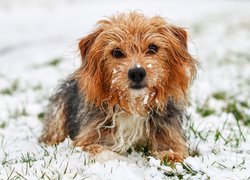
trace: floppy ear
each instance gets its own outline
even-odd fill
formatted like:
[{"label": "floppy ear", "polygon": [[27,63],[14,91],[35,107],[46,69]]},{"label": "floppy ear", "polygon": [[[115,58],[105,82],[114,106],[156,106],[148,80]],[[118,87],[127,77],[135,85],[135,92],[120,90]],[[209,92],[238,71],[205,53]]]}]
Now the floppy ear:
[{"label": "floppy ear", "polygon": [[97,36],[101,33],[101,30],[99,29],[80,40],[79,44],[79,48],[81,55],[83,63],[86,59],[86,58],[91,46],[95,40]]},{"label": "floppy ear", "polygon": [[174,35],[175,36],[179,39],[183,47],[187,48],[187,32],[182,28],[174,26],[173,25],[170,29],[171,31]]},{"label": "floppy ear", "polygon": [[103,83],[105,78],[104,73],[104,68],[101,59],[103,54],[99,51],[102,44],[103,43],[97,42],[97,38],[99,35],[103,30],[99,28],[92,33],[80,40],[79,45],[82,60],[82,64],[78,71],[76,72],[75,77],[78,81],[78,85],[80,90],[83,94],[85,96],[85,100],[88,102],[93,103],[98,106],[100,106],[106,94],[105,87],[106,83]]},{"label": "floppy ear", "polygon": [[185,48],[187,48],[187,33],[184,29],[167,23],[162,17],[156,16],[151,18],[151,25],[154,27],[158,27],[158,29],[161,33],[165,34],[165,35],[169,33],[169,31],[170,31],[172,35],[176,37],[181,43],[181,45]]},{"label": "floppy ear", "polygon": [[187,45],[187,32],[182,28],[162,22],[162,25],[160,25],[159,31],[165,36],[166,40],[166,44],[165,48],[168,54],[168,60],[166,60],[167,63],[170,68],[169,75],[169,81],[167,86],[169,95],[174,98],[174,100],[181,102],[181,104],[185,104],[187,101],[187,92],[190,84],[195,74],[196,70],[196,62],[193,58],[188,52]]}]

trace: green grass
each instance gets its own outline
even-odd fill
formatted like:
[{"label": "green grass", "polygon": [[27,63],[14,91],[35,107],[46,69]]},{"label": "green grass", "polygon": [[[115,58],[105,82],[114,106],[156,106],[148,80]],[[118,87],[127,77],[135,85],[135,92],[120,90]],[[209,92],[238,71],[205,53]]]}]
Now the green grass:
[{"label": "green grass", "polygon": [[1,164],[4,166],[4,165],[8,164],[8,159],[7,161],[8,155],[6,152],[4,152],[4,156],[3,156]]},{"label": "green grass", "polygon": [[37,116],[39,120],[43,120],[45,115],[45,113],[44,112],[40,112]]},{"label": "green grass", "polygon": [[40,84],[38,84],[34,86],[31,88],[35,91],[42,90],[42,85]]},{"label": "green grass", "polygon": [[203,106],[205,107],[197,108],[197,112],[203,117],[205,117],[215,114],[216,111],[214,109],[207,106]]},{"label": "green grass", "polygon": [[22,163],[27,163],[30,169],[32,166],[33,162],[37,161],[36,160],[34,153],[32,156],[28,151],[26,154],[22,154],[20,161]]},{"label": "green grass", "polygon": [[[205,132],[203,129],[199,130],[192,121],[189,124],[187,130],[187,138],[190,139],[193,137],[200,140],[200,142],[207,142],[208,137],[213,137],[215,143],[222,143],[226,146],[238,148],[242,142],[246,141],[245,131],[243,131],[243,126],[250,126],[250,115],[246,113],[249,108],[249,103],[248,98],[244,101],[237,99],[237,94],[231,94],[228,92],[223,91],[219,91],[213,93],[203,104],[203,105],[198,107],[195,111],[203,117],[207,117],[214,114],[218,117],[218,121],[224,121],[223,127],[215,129],[207,129]],[[228,119],[220,119],[220,116],[224,113],[233,116],[235,120],[235,124],[233,125],[226,120]],[[218,101],[223,102],[217,109],[211,108],[210,101],[212,98]],[[199,151],[194,150],[190,150],[190,156],[199,156]],[[218,153],[215,149],[214,153],[216,154]]]},{"label": "green grass", "polygon": [[212,97],[218,100],[226,100],[227,98],[226,92],[222,91],[218,91],[220,92],[216,92],[212,94]]},{"label": "green grass", "polygon": [[210,107],[209,106],[207,103],[202,106],[197,107],[196,112],[197,110],[197,114],[198,112],[202,117],[206,117],[212,115],[216,113],[215,109],[214,109]]},{"label": "green grass", "polygon": [[[170,163],[164,163],[164,165],[169,167],[173,170],[171,171],[165,171],[164,174],[166,177],[173,179],[171,178],[178,179],[184,179],[184,174],[185,176],[190,175],[191,177],[188,178],[190,178],[193,176],[196,176],[199,172],[202,175],[206,174],[205,173],[201,171],[198,172],[193,169],[188,164],[184,163],[174,163],[168,164]],[[181,167],[184,172],[183,173],[179,173],[177,169],[177,167],[178,165],[180,169]],[[161,167],[160,170],[162,170]],[[209,178],[208,176],[207,178]],[[164,172],[164,169],[163,170]]]},{"label": "green grass", "polygon": [[248,108],[248,104],[246,102],[242,102],[232,101],[231,103],[230,101],[224,109],[225,112],[230,113],[234,116],[237,121],[240,121],[244,123],[244,125],[249,126],[250,126],[250,115],[246,114],[244,110]]},{"label": "green grass", "polygon": [[[138,145],[135,147],[135,151],[140,152],[141,152],[143,156],[147,156],[146,157],[151,155],[153,153],[151,153],[149,145]],[[128,151],[130,152],[127,152],[131,154],[131,151],[130,148]]]},{"label": "green grass", "polygon": [[0,129],[4,129],[7,125],[6,122],[0,122]]},{"label": "green grass", "polygon": [[55,66],[59,65],[62,60],[63,59],[57,58],[53,59],[49,62],[45,64],[47,65],[54,66]]},{"label": "green grass", "polygon": [[0,94],[7,95],[12,95],[17,91],[19,87],[19,83],[18,80],[14,80],[11,84],[10,87],[0,90]]},{"label": "green grass", "polygon": [[20,108],[22,109],[15,109],[15,111],[10,113],[9,117],[15,119],[16,119],[22,116],[28,116],[29,114],[27,112],[25,107]]},{"label": "green grass", "polygon": [[[244,100],[246,101],[238,100],[236,97],[236,95],[230,95],[223,91],[219,91],[212,94],[212,97],[217,100],[219,101],[223,101],[226,105],[224,107],[221,111],[233,115],[237,121],[240,121],[244,123],[244,125],[249,126],[250,126],[250,115],[245,112],[250,108],[250,105],[248,99]],[[206,115],[210,113],[208,107],[207,109],[205,108],[206,109],[202,112]]]},{"label": "green grass", "polygon": [[[54,58],[45,63],[41,64],[35,64],[31,65],[30,69],[31,68],[34,69],[38,68],[42,68],[50,66],[51,67],[58,67],[56,66],[60,65],[60,63],[64,60],[61,58],[57,57],[55,58]],[[38,89],[40,89],[40,87],[38,84]]]}]

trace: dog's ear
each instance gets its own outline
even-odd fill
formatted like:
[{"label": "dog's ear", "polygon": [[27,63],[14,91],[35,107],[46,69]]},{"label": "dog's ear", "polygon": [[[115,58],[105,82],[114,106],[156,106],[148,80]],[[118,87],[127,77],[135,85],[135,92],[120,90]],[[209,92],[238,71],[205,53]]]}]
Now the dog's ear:
[{"label": "dog's ear", "polygon": [[101,32],[103,32],[103,29],[99,28],[79,41],[79,47],[82,60],[82,64],[80,68],[75,75],[75,77],[78,81],[78,85],[81,92],[84,94],[86,102],[93,103],[98,106],[100,106],[106,94],[105,93],[104,87],[105,83],[103,83],[105,77],[104,76],[104,69],[101,62],[102,53],[100,51],[99,46],[102,45],[98,39],[97,39]]},{"label": "dog's ear", "polygon": [[180,41],[183,47],[187,48],[187,32],[182,28],[174,26],[171,26],[170,29],[174,36],[178,38]]},{"label": "dog's ear", "polygon": [[81,55],[83,63],[84,62],[87,56],[88,52],[90,49],[90,48],[94,42],[96,38],[102,31],[99,29],[97,30],[96,31],[81,39],[79,43],[79,48]]},{"label": "dog's ear", "polygon": [[187,33],[183,28],[172,25],[167,23],[164,18],[157,16],[155,16],[151,18],[151,24],[153,27],[157,27],[160,33],[164,34],[166,36],[170,35],[168,34],[170,33],[179,40],[182,46],[186,48],[187,48]]}]

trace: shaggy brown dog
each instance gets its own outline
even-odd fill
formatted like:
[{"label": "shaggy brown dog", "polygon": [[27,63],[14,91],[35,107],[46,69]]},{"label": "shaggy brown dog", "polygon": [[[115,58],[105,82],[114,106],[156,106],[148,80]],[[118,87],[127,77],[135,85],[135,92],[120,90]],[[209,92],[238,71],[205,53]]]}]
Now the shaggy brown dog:
[{"label": "shaggy brown dog", "polygon": [[92,154],[97,154],[105,150],[109,150],[122,154],[126,153],[128,149],[140,146],[147,146],[152,154],[161,159],[167,158],[172,161],[182,161],[188,154],[182,127],[182,123],[185,116],[185,107],[187,103],[187,92],[196,70],[196,62],[187,51],[187,34],[185,30],[168,23],[162,18],[158,16],[150,18],[136,12],[132,12],[118,15],[98,22],[98,27],[90,34],[82,39],[78,45],[81,53],[82,63],[79,69],[65,81],[61,84],[57,92],[52,98],[45,120],[43,133],[41,137],[42,141],[48,144],[56,144],[63,141],[68,135],[73,141],[75,146],[79,146]]}]

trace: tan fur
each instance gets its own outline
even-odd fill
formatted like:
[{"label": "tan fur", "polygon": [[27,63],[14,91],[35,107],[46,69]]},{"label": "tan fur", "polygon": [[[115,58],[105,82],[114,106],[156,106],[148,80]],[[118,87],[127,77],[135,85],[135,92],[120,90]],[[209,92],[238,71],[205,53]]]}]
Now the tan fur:
[{"label": "tan fur", "polygon": [[42,136],[41,135],[41,140],[46,143],[51,145],[53,144],[57,144],[60,142],[64,141],[68,134],[66,125],[65,110],[64,103],[62,102],[60,103],[59,103],[53,108],[53,112],[50,113],[52,114],[48,114],[45,120],[46,120],[46,128]]}]

